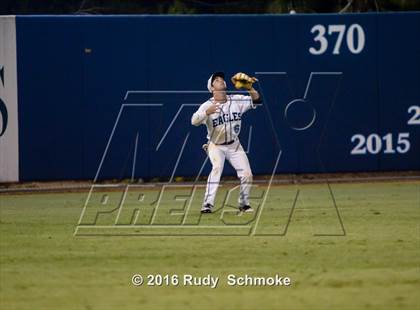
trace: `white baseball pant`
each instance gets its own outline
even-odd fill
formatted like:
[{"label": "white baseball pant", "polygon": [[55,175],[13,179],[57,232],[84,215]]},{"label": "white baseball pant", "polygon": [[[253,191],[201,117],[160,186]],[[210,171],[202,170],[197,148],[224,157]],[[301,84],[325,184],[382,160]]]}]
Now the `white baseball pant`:
[{"label": "white baseball pant", "polygon": [[208,155],[212,164],[212,170],[208,178],[207,183],[206,192],[204,198],[204,205],[208,203],[214,206],[215,198],[224,166],[225,160],[227,159],[235,170],[240,181],[240,191],[238,200],[239,206],[249,205],[249,196],[252,185],[252,177],[253,177],[248,158],[238,139],[237,141],[229,145],[217,145],[211,142],[209,143],[208,150]]}]

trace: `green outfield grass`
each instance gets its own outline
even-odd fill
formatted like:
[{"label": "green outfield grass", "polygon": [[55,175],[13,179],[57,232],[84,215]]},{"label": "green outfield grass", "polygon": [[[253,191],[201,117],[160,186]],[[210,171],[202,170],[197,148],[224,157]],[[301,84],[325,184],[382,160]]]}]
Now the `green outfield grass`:
[{"label": "green outfield grass", "polygon": [[[420,182],[392,182],[386,183],[332,184],[331,188],[346,231],[344,235],[326,184],[277,186],[270,189],[256,232],[272,236],[141,236],[142,229],[128,230],[133,236],[111,236],[112,230],[98,230],[95,236],[74,236],[87,193],[69,193],[0,195],[0,309],[337,309],[420,309]],[[131,276],[135,274],[191,274],[197,276],[213,275],[220,278],[218,288],[173,286],[167,287],[136,287],[131,284]],[[293,280],[290,287],[229,287],[225,278],[228,274],[260,276],[286,275]],[[168,209],[182,209],[182,205],[163,198],[161,212],[157,215],[156,224],[174,224],[174,228],[159,233],[183,233],[176,225],[182,217],[169,216]],[[200,220],[198,212],[202,195],[201,189],[191,207],[190,216],[185,224],[199,223],[208,226],[221,226],[220,211]],[[225,222],[238,225],[228,231],[233,234],[242,232],[241,225],[253,219],[253,214],[239,215],[226,213]],[[90,223],[104,193],[97,193],[98,197],[93,195],[82,222]],[[115,220],[116,212],[100,215],[96,224],[106,226]],[[147,223],[153,209],[145,206],[139,214],[138,223]],[[254,189],[253,205],[258,209],[264,188]],[[135,190],[128,193],[127,205],[132,207],[140,193]],[[143,199],[153,201],[158,192],[149,189]],[[119,200],[121,193],[113,192],[108,196],[109,203]],[[122,212],[121,223],[130,224],[131,214]],[[218,205],[222,204],[227,189],[222,189],[218,196]],[[187,194],[180,190],[169,192],[178,195]],[[294,213],[290,214],[298,190]],[[234,206],[234,198],[229,201]]]}]

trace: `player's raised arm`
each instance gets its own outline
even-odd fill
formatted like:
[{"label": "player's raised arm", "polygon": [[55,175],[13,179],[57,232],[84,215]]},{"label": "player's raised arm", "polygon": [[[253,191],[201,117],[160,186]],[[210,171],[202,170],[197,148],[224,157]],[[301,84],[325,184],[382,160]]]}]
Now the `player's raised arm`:
[{"label": "player's raised arm", "polygon": [[250,95],[253,102],[253,104],[262,104],[263,102],[262,98],[257,90],[255,90],[252,86],[250,90],[248,90],[249,94]]},{"label": "player's raised arm", "polygon": [[231,80],[234,85],[236,89],[245,89],[248,91],[251,98],[254,104],[261,104],[262,102],[262,98],[259,93],[258,91],[253,88],[253,82],[254,84],[257,80],[258,82],[257,78],[248,76],[247,74],[240,72],[232,76]]}]

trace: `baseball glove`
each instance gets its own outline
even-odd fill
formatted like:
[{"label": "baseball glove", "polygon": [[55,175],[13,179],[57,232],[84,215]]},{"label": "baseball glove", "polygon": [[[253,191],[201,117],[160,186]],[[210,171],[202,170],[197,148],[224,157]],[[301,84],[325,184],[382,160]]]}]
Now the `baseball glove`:
[{"label": "baseball glove", "polygon": [[258,81],[257,78],[248,76],[247,74],[240,72],[239,72],[232,77],[231,80],[237,90],[243,88],[247,90],[250,90],[254,82]]}]

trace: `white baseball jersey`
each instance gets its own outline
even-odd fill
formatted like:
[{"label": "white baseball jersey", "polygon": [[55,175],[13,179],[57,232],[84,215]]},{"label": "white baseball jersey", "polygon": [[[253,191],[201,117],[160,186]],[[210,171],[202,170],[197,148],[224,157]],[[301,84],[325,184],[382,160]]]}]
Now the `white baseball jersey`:
[{"label": "white baseball jersey", "polygon": [[251,97],[237,94],[238,95],[227,95],[227,102],[219,104],[219,111],[207,116],[206,111],[211,105],[216,104],[213,97],[203,103],[193,115],[191,121],[193,125],[197,126],[203,124],[207,126],[208,133],[207,138],[210,142],[217,144],[229,143],[229,142],[237,140],[241,129],[241,119],[244,113],[250,109],[254,109],[256,106],[254,105]]}]

